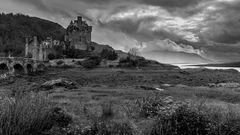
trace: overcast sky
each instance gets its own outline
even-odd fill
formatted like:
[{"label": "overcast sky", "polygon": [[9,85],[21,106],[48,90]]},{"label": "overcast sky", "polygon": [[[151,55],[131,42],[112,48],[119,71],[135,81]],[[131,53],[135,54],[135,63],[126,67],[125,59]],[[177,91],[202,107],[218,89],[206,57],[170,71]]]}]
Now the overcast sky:
[{"label": "overcast sky", "polygon": [[66,28],[70,20],[74,19],[79,15],[84,17],[93,27],[93,40],[99,43],[112,45],[115,49],[127,51],[133,47],[137,47],[143,56],[158,60],[165,63],[199,63],[209,61],[215,62],[224,61],[240,61],[240,0],[0,0],[0,11],[7,13],[12,12],[17,13],[21,13],[46,19],[51,20],[60,24]]}]

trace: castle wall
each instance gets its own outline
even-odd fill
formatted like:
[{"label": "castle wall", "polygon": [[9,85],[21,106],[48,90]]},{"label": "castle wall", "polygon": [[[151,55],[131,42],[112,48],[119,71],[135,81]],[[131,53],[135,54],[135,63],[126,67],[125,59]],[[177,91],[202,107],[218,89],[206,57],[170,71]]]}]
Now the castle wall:
[{"label": "castle wall", "polygon": [[56,54],[56,53],[53,47],[52,40],[49,42],[51,44],[39,44],[37,40],[37,36],[36,38],[35,36],[33,40],[29,45],[27,41],[25,48],[25,54],[27,58],[29,54],[32,56],[32,59],[42,61],[48,61],[48,55],[51,53]]}]

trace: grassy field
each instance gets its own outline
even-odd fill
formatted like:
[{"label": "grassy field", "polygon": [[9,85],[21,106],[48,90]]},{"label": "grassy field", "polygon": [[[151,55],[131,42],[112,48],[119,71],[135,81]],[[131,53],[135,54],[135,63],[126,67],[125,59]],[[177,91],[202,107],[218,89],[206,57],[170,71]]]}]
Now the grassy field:
[{"label": "grassy field", "polygon": [[[186,128],[179,127],[176,123],[172,125],[167,124],[169,131],[165,131],[166,125],[166,121],[171,123],[172,118],[176,119],[180,116],[185,115],[200,123],[190,123],[192,125],[203,125],[198,128],[203,128],[205,132],[198,132],[199,135],[206,134],[210,134],[215,135],[220,134],[224,135],[231,134],[238,134],[240,130],[239,126],[232,126],[231,124],[240,122],[239,115],[240,90],[237,88],[208,87],[209,82],[210,83],[239,82],[240,78],[239,74],[235,71],[224,71],[218,70],[214,71],[205,69],[185,70],[141,70],[119,69],[103,69],[85,70],[77,68],[50,68],[47,72],[34,76],[23,76],[16,79],[13,83],[1,85],[1,93],[4,95],[17,95],[20,93],[40,93],[47,96],[50,102],[63,109],[67,114],[71,116],[73,120],[69,127],[62,129],[59,134],[71,131],[71,135],[77,134],[90,135],[94,135],[93,131],[101,135],[108,134],[118,135],[123,134],[148,135],[176,135],[171,128],[178,129],[176,134],[195,134],[196,126],[186,131],[181,130]],[[68,89],[61,87],[57,87],[47,90],[40,89],[40,85],[44,82],[59,78],[66,78],[76,83],[78,87],[75,89]],[[181,112],[181,106],[188,106]],[[164,91],[159,91],[153,88],[160,88]],[[212,120],[211,122],[205,120],[205,118]],[[53,135],[58,134],[54,130]],[[229,118],[229,115],[234,116],[233,118]],[[213,126],[207,127],[209,123]],[[223,132],[225,129],[230,131]],[[185,120],[189,122],[189,119],[184,119]]]}]

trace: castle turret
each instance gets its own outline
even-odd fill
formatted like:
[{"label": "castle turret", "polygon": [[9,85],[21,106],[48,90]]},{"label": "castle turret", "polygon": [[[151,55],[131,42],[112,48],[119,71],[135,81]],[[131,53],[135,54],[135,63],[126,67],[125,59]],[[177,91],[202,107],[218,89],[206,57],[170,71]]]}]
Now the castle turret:
[{"label": "castle turret", "polygon": [[78,16],[77,20],[78,18],[78,22],[82,22],[82,17],[80,16]]}]

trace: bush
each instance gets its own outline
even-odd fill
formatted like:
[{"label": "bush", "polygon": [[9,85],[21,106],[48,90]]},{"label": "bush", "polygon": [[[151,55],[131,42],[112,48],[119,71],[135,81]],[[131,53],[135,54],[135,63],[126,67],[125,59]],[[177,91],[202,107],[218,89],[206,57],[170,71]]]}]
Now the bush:
[{"label": "bush", "polygon": [[[41,95],[29,95],[31,94],[23,96],[19,96],[15,98],[11,98],[7,97],[1,100],[0,105],[0,134],[3,135],[38,135],[50,130],[54,125],[58,126],[59,120],[58,122],[59,114],[61,113],[56,113],[53,111],[54,109],[53,105],[51,105],[47,98],[46,98]],[[64,124],[65,125],[61,124],[61,125],[66,126],[69,121]]]},{"label": "bush", "polygon": [[209,135],[239,135],[240,133],[240,116],[239,112],[230,108],[227,109],[229,110],[223,110],[223,108],[217,108],[217,109],[212,108],[208,110],[205,110],[208,112],[210,119],[212,123],[211,124],[211,129],[209,133]]},{"label": "bush", "polygon": [[151,131],[150,131],[149,135],[207,135],[209,132],[211,123],[210,122],[210,121],[206,115],[198,111],[188,107],[189,106],[186,105],[179,107],[175,112],[168,117],[160,117],[152,127]]},{"label": "bush", "polygon": [[105,119],[113,117],[114,113],[113,111],[112,104],[110,103],[105,103],[103,104],[102,105],[102,116],[100,116],[104,119]]},{"label": "bush", "polygon": [[67,127],[72,121],[72,117],[64,112],[61,108],[57,107],[56,107],[52,109],[52,114],[51,116],[54,121],[56,126],[61,127]]},{"label": "bush", "polygon": [[61,65],[65,63],[64,62],[63,60],[60,60],[56,62],[57,65]]},{"label": "bush", "polygon": [[101,62],[101,58],[97,56],[91,56],[91,57],[86,60],[85,60],[81,63],[83,67],[87,69],[91,69],[97,67]]},{"label": "bush", "polygon": [[82,65],[82,62],[81,61],[77,61],[76,64],[78,65]]},{"label": "bush", "polygon": [[100,54],[103,59],[112,60],[116,60],[118,58],[118,54],[113,50],[104,49],[101,53],[102,54]]},{"label": "bush", "polygon": [[85,58],[90,56],[90,52],[82,50],[75,49],[71,48],[72,49],[68,49],[65,54],[67,54],[65,55],[69,58],[75,58],[80,59]]},{"label": "bush", "polygon": [[66,69],[73,68],[73,66],[71,65],[64,64],[62,65],[58,68]]},{"label": "bush", "polygon": [[48,59],[51,60],[55,59],[56,58],[54,54],[50,53],[48,56]]},{"label": "bush", "polygon": [[133,135],[133,130],[131,126],[127,123],[121,122],[109,121],[105,122],[107,121],[100,121],[93,123],[93,124],[89,129],[83,130],[83,132],[79,135]]},{"label": "bush", "polygon": [[138,112],[141,117],[149,118],[147,117],[153,118],[166,115],[169,115],[174,112],[174,109],[177,108],[183,104],[185,104],[182,102],[178,103],[173,102],[173,101],[172,97],[170,97],[162,98],[161,96],[157,95],[153,97],[148,97],[140,99],[141,100],[136,100],[135,103],[138,108]]},{"label": "bush", "polygon": [[147,65],[149,62],[143,58],[139,57],[140,58],[133,59],[129,56],[126,58],[120,59],[119,63],[119,67],[133,68],[134,67],[142,67],[147,66]]}]

